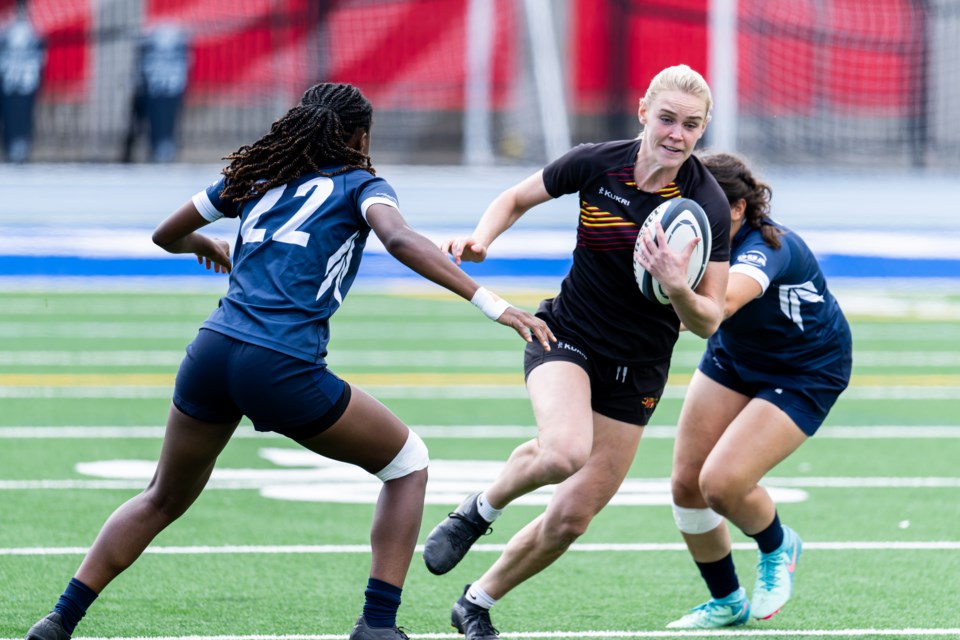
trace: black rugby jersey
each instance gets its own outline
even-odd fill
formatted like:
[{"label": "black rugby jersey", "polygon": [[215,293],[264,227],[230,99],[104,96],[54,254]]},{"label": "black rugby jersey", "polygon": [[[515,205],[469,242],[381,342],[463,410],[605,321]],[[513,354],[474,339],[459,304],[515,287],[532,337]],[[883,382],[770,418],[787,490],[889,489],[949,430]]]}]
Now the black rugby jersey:
[{"label": "black rugby jersey", "polygon": [[600,355],[618,361],[640,364],[662,363],[669,360],[679,332],[679,320],[672,307],[649,301],[641,292],[634,276],[633,253],[640,226],[655,208],[670,198],[685,197],[696,201],[702,206],[710,221],[712,232],[711,262],[728,262],[730,254],[730,208],[721,187],[696,157],[690,157],[681,166],[676,181],[653,193],[640,190],[634,181],[634,165],[642,141],[638,139],[579,145],[544,168],[543,179],[547,192],[555,198],[565,194],[580,193],[580,214],[572,267],[563,281],[559,295],[540,306],[553,330],[581,339]]}]

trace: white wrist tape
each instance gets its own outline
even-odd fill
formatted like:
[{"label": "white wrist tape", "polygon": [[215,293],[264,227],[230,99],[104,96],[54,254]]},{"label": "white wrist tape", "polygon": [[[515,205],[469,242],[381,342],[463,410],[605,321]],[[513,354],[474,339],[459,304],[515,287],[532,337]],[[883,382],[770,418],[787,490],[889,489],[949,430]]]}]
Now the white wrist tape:
[{"label": "white wrist tape", "polygon": [[502,298],[497,297],[484,287],[479,287],[470,302],[490,319],[496,321],[511,305]]}]

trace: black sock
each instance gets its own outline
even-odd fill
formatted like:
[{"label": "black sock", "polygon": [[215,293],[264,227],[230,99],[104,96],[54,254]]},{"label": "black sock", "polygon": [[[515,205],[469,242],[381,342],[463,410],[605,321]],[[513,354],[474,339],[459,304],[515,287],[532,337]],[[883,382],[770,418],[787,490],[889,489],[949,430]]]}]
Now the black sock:
[{"label": "black sock", "polygon": [[783,530],[777,513],[776,511],[772,522],[768,527],[756,534],[747,534],[757,542],[761,553],[767,554],[775,551],[781,547],[783,542]]},{"label": "black sock", "polygon": [[706,563],[696,562],[702,576],[707,585],[712,597],[716,599],[724,598],[740,588],[732,557],[732,553],[728,553],[725,557],[718,561]]},{"label": "black sock", "polygon": [[363,616],[369,626],[374,627],[393,627],[396,623],[396,616],[401,600],[402,589],[380,580],[370,577],[365,592],[365,603],[363,609]]},{"label": "black sock", "polygon": [[76,578],[72,578],[53,610],[61,614],[64,629],[72,635],[75,628],[86,613],[87,609],[98,596],[98,594]]}]

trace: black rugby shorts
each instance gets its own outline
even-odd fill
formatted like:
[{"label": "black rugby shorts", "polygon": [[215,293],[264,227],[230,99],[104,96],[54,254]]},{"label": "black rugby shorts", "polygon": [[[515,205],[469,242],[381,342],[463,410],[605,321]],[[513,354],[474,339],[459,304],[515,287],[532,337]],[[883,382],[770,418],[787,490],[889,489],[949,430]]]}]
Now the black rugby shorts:
[{"label": "black rugby shorts", "polygon": [[537,340],[527,344],[524,357],[525,378],[529,376],[532,370],[543,363],[553,361],[564,361],[574,363],[584,369],[589,376],[591,387],[591,404],[593,411],[610,418],[640,426],[647,425],[663,393],[666,384],[669,367],[669,362],[654,364],[640,364],[617,361],[594,354],[582,343],[555,334],[559,341],[552,344],[548,353]]}]

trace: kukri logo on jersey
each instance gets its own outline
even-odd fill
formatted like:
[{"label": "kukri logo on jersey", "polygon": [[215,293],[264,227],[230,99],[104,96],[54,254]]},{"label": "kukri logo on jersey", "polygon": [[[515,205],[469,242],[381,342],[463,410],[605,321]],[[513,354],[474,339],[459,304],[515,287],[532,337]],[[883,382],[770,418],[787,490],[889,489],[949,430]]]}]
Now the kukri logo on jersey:
[{"label": "kukri logo on jersey", "polygon": [[614,193],[602,186],[599,189],[599,194],[622,204],[626,206],[630,206],[630,200],[627,199]]}]

